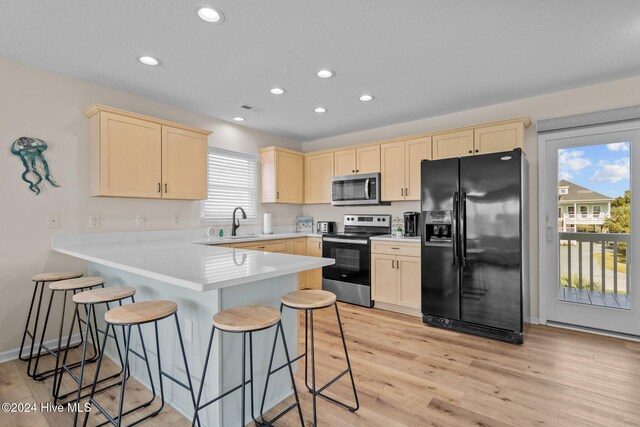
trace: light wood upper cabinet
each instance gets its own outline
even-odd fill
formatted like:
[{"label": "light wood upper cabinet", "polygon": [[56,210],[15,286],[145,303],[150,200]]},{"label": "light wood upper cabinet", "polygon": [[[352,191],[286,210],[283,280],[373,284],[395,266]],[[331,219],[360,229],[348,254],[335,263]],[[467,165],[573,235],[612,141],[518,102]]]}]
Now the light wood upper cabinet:
[{"label": "light wood upper cabinet", "polygon": [[348,149],[344,150],[334,151],[334,176],[339,176],[352,175],[356,173],[356,149]]},{"label": "light wood upper cabinet", "polygon": [[474,133],[473,128],[469,130],[466,130],[440,134],[433,136],[433,159],[436,160],[446,158],[464,157],[465,156],[473,155],[474,145]]},{"label": "light wood upper cabinet", "polygon": [[356,149],[356,173],[361,174],[376,173],[381,171],[380,146],[378,145],[373,145]]},{"label": "light wood upper cabinet", "polygon": [[496,152],[507,151],[517,148],[523,148],[524,144],[524,132],[525,126],[524,122],[509,123],[477,128],[474,131],[474,153],[479,154],[483,154]]},{"label": "light wood upper cabinet", "polygon": [[405,189],[404,200],[420,200],[421,180],[421,164],[422,160],[430,160],[432,157],[432,137],[421,137],[405,141]]},{"label": "light wood upper cabinet", "polygon": [[304,158],[302,153],[277,147],[269,147],[260,150],[261,168],[261,201],[264,203],[278,203],[299,204],[303,204]]},{"label": "light wood upper cabinet", "polygon": [[331,181],[334,171],[334,152],[327,152],[318,154],[306,155],[305,160],[304,175],[305,173],[304,184],[305,187],[304,194],[305,203],[311,204],[316,203],[331,203]]},{"label": "light wood upper cabinet", "polygon": [[89,180],[90,196],[115,197],[160,198],[194,200],[207,198],[207,137],[211,132],[139,114],[95,104],[85,110],[85,114],[89,119]]},{"label": "light wood upper cabinet", "polygon": [[384,201],[389,201],[404,200],[405,182],[405,143],[403,141],[381,144],[380,148],[381,178],[381,199]]},{"label": "light wood upper cabinet", "polygon": [[381,193],[381,197],[383,201],[415,200],[420,200],[420,162],[424,159],[431,159],[431,137],[421,137],[402,141],[393,142],[381,144],[380,148],[381,152],[381,178],[382,182]]},{"label": "light wood upper cabinet", "polygon": [[334,175],[339,176],[380,172],[381,168],[380,159],[380,145],[371,145],[352,149],[339,150],[334,152]]},{"label": "light wood upper cabinet", "polygon": [[207,176],[207,136],[197,133],[167,126],[162,126],[162,151],[164,160],[162,164],[163,188],[162,198],[179,199],[207,199],[207,180],[201,178]]}]

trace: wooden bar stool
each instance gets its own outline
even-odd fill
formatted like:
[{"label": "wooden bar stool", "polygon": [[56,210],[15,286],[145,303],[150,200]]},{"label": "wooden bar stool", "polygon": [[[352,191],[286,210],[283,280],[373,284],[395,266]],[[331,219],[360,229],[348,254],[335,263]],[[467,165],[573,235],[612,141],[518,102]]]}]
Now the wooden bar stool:
[{"label": "wooden bar stool", "polygon": [[[57,375],[59,371],[60,350],[62,349],[62,344],[64,325],[64,321],[66,314],[66,309],[67,297],[70,292],[74,295],[80,291],[94,288],[99,286],[104,287],[105,279],[101,277],[82,277],[72,279],[57,281],[49,284],[49,288],[51,293],[40,340],[38,353],[35,357],[35,363],[32,378],[41,381],[53,375]],[[44,344],[44,340],[47,329],[50,314],[55,294],[63,294],[62,311],[58,336],[57,348],[54,351]],[[38,373],[38,367],[40,360],[42,350],[56,357],[56,368],[51,369],[44,372]],[[96,346],[96,339],[91,330],[91,337],[94,350],[94,354],[90,360],[94,362],[97,355]],[[81,333],[81,323],[86,323],[86,318],[84,320],[74,316],[78,322],[78,326]],[[81,362],[76,362],[73,367],[79,366]],[[73,322],[70,333],[70,335],[73,331]],[[78,310],[77,305],[74,309]]]},{"label": "wooden bar stool", "polygon": [[[32,280],[34,283],[34,287],[31,301],[20,347],[19,354],[19,360],[28,362],[27,374],[32,378],[31,365],[38,326],[43,295],[45,286],[48,283],[81,277],[84,273],[80,272],[51,272],[39,274],[32,276]],[[31,343],[28,357],[23,355],[23,351],[27,335],[30,337]],[[38,291],[40,291],[38,299],[37,307],[35,311],[35,321],[31,330],[29,326],[34,309],[34,305]]]},{"label": "wooden bar stool", "polygon": [[[131,287],[111,287],[109,288],[97,289],[85,291],[77,294],[72,297],[73,302],[77,305],[82,305],[85,307],[86,319],[80,369],[78,377],[71,372],[71,367],[67,365],[67,358],[70,346],[71,334],[71,330],[68,336],[64,358],[63,357],[59,378],[56,374],[54,381],[54,404],[57,404],[59,399],[64,399],[71,395],[76,395],[75,403],[74,420],[73,425],[77,425],[78,409],[80,399],[87,396],[82,396],[82,390],[92,385],[83,386],[83,380],[89,332],[92,325],[97,338],[99,333],[105,334],[105,331],[98,329],[97,320],[95,309],[95,304],[105,304],[107,309],[110,310],[110,303],[117,302],[121,307],[123,300],[130,298],[131,302],[135,302],[134,297],[136,290]],[[78,386],[75,389],[60,395],[60,389],[65,372],[68,373]],[[124,367],[122,355],[117,337],[114,332],[113,336],[122,368],[120,372],[111,375],[98,381],[100,383],[120,376]],[[96,393],[109,389],[119,384],[119,381],[95,391]],[[71,325],[72,328],[79,310],[76,310]],[[93,325],[91,318],[93,314]],[[122,328],[124,337],[124,326]]]},{"label": "wooden bar stool", "polygon": [[[161,405],[157,410],[135,421],[131,425],[135,425],[160,413],[165,404],[163,376],[189,391],[195,408],[196,404],[190,373],[177,314],[177,304],[172,301],[158,300],[133,303],[120,306],[107,311],[104,317],[106,328],[98,362],[88,402],[98,409],[108,420],[103,424],[110,423],[119,427],[122,423],[122,417],[149,405],[156,399],[156,392],[147,352],[142,335],[141,325],[150,323],[154,323]],[[95,399],[95,395],[107,341],[110,336],[110,329],[115,337],[116,326],[122,326],[125,330],[125,349],[121,373],[120,388],[118,407],[118,415],[113,418]],[[162,370],[161,354],[158,327],[158,322],[173,315],[174,318],[188,384],[184,383]],[[149,401],[123,412],[123,408],[130,352],[141,358],[145,362],[153,396]],[[140,354],[130,348],[132,326],[137,326],[143,354]],[[83,426],[87,425],[89,413],[86,411]]]},{"label": "wooden bar stool", "polygon": [[[258,305],[252,305],[233,308],[220,311],[213,316],[212,327],[197,399],[196,410],[192,425],[194,425],[199,411],[241,388],[242,395],[241,400],[241,426],[245,427],[246,385],[250,384],[251,403],[251,415],[257,426],[270,425],[297,406],[301,425],[304,426],[303,416],[300,405],[281,319],[280,312],[274,308]],[[296,401],[270,422],[258,421],[254,415],[253,362],[253,356],[252,333],[270,328],[276,325],[272,356],[275,351],[279,331],[282,338],[287,364],[282,366],[289,366],[289,372]],[[222,332],[242,334],[242,375],[241,384],[221,394],[215,398],[203,404],[201,402],[207,369],[216,329]],[[246,338],[248,334],[249,340],[249,380],[246,379]],[[265,398],[268,385],[267,381],[264,394]],[[264,398],[261,406],[264,407]]]},{"label": "wooden bar stool", "polygon": [[[296,361],[304,357],[305,361],[305,384],[308,390],[313,396],[313,425],[317,426],[316,398],[319,396],[352,412],[359,410],[359,402],[344,335],[335,294],[322,290],[303,290],[287,293],[281,299],[281,312],[285,306],[295,310],[305,310],[305,352],[292,360]],[[316,386],[314,333],[313,312],[317,310],[331,307],[334,306],[347,365],[347,369],[342,372],[323,386],[318,388]],[[355,400],[355,406],[350,406],[326,395],[322,393],[346,374],[349,373]],[[310,331],[311,341],[311,379],[312,383],[310,388],[308,382],[308,365],[307,361],[308,345],[308,331]],[[272,371],[271,368],[273,360],[273,352],[272,352],[268,376],[276,372],[284,367],[284,365]]]}]

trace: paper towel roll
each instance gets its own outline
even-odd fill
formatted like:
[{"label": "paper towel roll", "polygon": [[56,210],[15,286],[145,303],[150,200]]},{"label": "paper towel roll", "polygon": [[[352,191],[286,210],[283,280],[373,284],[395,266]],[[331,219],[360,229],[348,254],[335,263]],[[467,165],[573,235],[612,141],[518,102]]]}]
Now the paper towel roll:
[{"label": "paper towel roll", "polygon": [[268,212],[263,214],[263,233],[266,234],[272,234],[272,214]]}]

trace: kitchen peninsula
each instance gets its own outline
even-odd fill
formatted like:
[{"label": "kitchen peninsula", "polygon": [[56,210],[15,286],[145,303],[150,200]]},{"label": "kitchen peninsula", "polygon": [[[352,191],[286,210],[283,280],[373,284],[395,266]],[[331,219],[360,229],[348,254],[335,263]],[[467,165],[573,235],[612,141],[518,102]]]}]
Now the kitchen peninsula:
[{"label": "kitchen peninsula", "polygon": [[[221,310],[242,305],[261,304],[279,308],[281,295],[297,289],[297,273],[333,264],[335,260],[329,259],[217,246],[218,239],[208,240],[188,231],[60,234],[53,236],[52,250],[87,261],[87,275],[106,277],[108,286],[131,286],[136,288],[136,301],[167,299],[177,302],[179,318],[194,386],[198,389],[213,315]],[[241,376],[241,337],[235,334],[222,334],[222,347],[217,337],[210,361],[204,395],[210,398],[239,384]],[[199,413],[205,425],[237,425],[240,411],[240,392],[235,393]],[[160,327],[160,339],[163,365],[169,374],[181,379],[185,379],[174,327]],[[260,398],[268,362],[268,349],[272,343],[274,331],[255,332],[253,340],[256,400]],[[270,408],[291,394],[289,380],[283,371],[270,379],[270,391],[264,408]],[[192,403],[186,391],[167,382],[166,395],[168,402],[189,419],[193,413]],[[284,311],[283,324],[291,355],[296,352],[297,327],[295,314]],[[130,358],[132,374],[138,381],[148,386],[148,379],[143,363],[134,356]],[[142,327],[148,350],[154,348],[155,339],[152,328]],[[132,348],[140,351],[138,337],[134,333]],[[115,345],[107,353],[115,360]],[[278,362],[284,362],[284,352],[277,354]],[[247,236],[244,241],[259,238]],[[247,411],[247,420],[252,415]]]}]

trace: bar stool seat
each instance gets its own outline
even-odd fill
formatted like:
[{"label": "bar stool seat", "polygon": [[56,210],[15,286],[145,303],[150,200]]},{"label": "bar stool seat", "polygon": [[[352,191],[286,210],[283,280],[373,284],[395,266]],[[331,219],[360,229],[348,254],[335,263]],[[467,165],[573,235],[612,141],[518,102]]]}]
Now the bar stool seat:
[{"label": "bar stool seat", "polygon": [[277,324],[280,320],[281,316],[279,311],[270,307],[258,305],[253,305],[227,309],[217,313],[213,317],[213,326],[223,331],[232,332],[250,332],[268,328]]},{"label": "bar stool seat", "polygon": [[77,278],[83,276],[83,272],[75,271],[73,272],[52,272],[37,274],[31,277],[33,282],[47,282],[65,280]]},{"label": "bar stool seat", "polygon": [[94,304],[112,302],[124,299],[134,295],[136,291],[134,287],[114,287],[110,288],[95,289],[75,294],[72,298],[73,302],[79,304]]},{"label": "bar stool seat", "polygon": [[102,277],[81,277],[77,278],[58,281],[50,284],[49,288],[54,291],[67,291],[78,290],[90,287],[101,285],[105,283],[106,279]]},{"label": "bar stool seat", "polygon": [[115,325],[131,325],[147,323],[159,320],[169,316],[177,312],[177,305],[174,301],[160,300],[155,301],[147,301],[126,305],[109,310],[104,316],[105,322]]},{"label": "bar stool seat", "polygon": [[282,296],[281,301],[285,306],[298,309],[316,309],[328,307],[332,305],[336,302],[336,295],[330,292],[322,290],[305,290],[301,291],[296,291],[288,293]]}]

